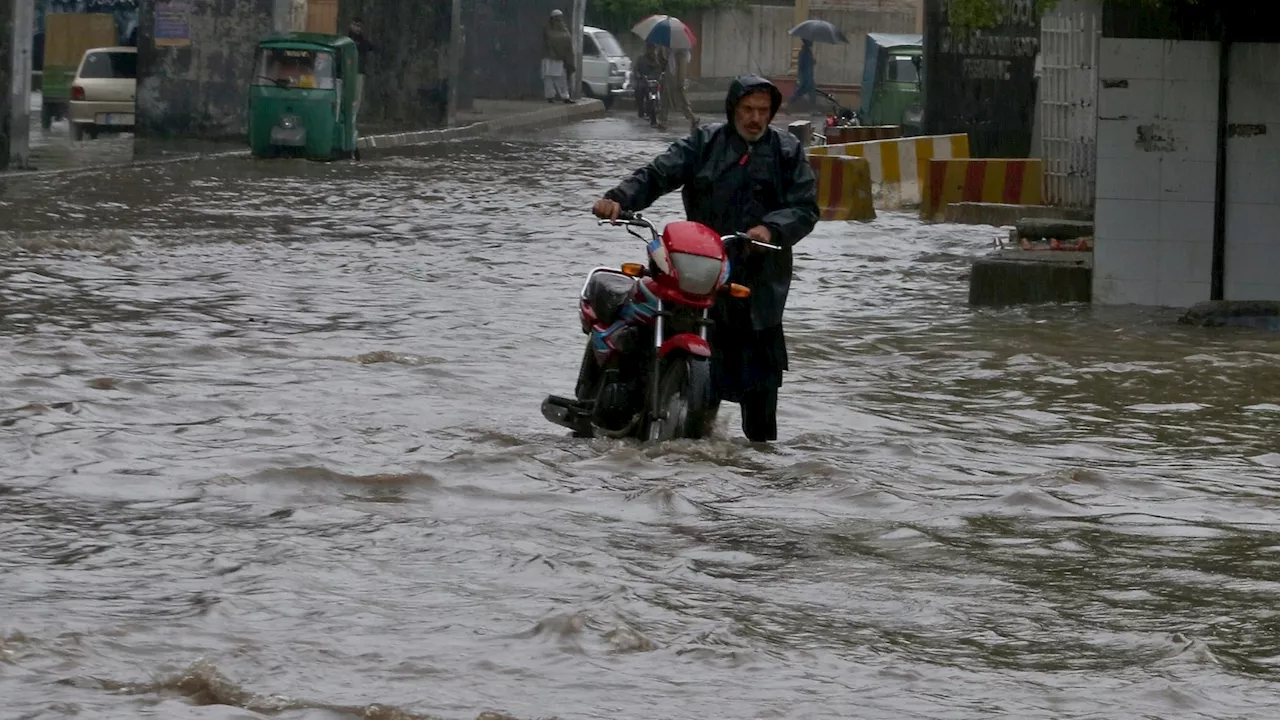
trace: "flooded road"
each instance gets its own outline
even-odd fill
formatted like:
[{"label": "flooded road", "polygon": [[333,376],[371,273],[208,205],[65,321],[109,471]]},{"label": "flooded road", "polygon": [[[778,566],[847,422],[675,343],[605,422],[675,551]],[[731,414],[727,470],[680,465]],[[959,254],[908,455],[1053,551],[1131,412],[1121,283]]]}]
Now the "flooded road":
[{"label": "flooded road", "polygon": [[[793,368],[782,391],[779,443],[756,448],[741,440],[736,407],[724,408],[717,440],[656,446],[572,439],[539,415],[544,395],[571,391],[582,346],[573,300],[589,267],[641,258],[641,243],[588,217],[591,201],[664,144],[619,116],[511,139],[432,147],[351,165],[225,160],[8,181],[0,189],[0,716],[7,718],[474,718],[487,711],[523,718],[1274,718],[1280,694],[1280,442],[1280,336],[1247,330],[1208,331],[1175,325],[1176,313],[1055,308],[973,311],[965,306],[967,261],[990,245],[995,229],[919,224],[909,215],[883,213],[874,224],[824,223],[801,244],[787,323]],[[670,197],[650,216],[675,219],[679,198]]]}]

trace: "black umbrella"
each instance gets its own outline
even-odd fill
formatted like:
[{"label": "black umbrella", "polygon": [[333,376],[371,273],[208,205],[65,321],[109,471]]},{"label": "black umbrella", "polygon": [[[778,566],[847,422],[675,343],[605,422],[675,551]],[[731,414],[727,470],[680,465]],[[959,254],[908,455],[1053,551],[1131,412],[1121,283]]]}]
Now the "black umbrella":
[{"label": "black umbrella", "polygon": [[842,43],[849,43],[848,39],[841,30],[831,23],[823,20],[811,19],[798,24],[789,31],[790,35],[815,42],[835,44]]}]

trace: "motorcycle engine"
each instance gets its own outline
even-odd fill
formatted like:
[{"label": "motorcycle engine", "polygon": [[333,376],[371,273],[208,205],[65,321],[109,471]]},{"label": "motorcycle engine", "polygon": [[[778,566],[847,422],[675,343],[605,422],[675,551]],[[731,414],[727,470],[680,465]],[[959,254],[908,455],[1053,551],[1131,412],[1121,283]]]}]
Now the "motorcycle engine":
[{"label": "motorcycle engine", "polygon": [[633,419],[637,405],[635,399],[638,383],[616,380],[604,383],[597,398],[592,420],[600,427],[612,431],[621,431],[626,429]]}]

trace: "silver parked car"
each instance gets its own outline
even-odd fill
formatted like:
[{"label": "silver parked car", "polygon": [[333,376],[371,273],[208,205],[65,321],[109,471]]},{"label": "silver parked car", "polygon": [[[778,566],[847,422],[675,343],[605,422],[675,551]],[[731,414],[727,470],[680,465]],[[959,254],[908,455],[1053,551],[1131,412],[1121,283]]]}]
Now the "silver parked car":
[{"label": "silver parked car", "polygon": [[80,140],[86,133],[92,140],[101,132],[124,132],[133,130],[135,123],[135,109],[137,66],[137,52],[135,47],[105,47],[86,50],[73,80],[68,113],[72,140]]}]

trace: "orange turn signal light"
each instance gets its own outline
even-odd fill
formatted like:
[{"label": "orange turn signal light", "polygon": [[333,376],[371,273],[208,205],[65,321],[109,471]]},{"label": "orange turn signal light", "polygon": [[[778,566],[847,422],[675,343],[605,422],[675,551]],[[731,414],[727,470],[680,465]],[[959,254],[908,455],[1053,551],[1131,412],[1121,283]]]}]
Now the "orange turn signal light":
[{"label": "orange turn signal light", "polygon": [[729,285],[729,292],[732,297],[737,298],[747,298],[751,296],[751,291],[748,287],[734,283]]},{"label": "orange turn signal light", "polygon": [[623,263],[621,266],[621,273],[630,277],[642,277],[645,273],[644,265],[637,263]]}]

